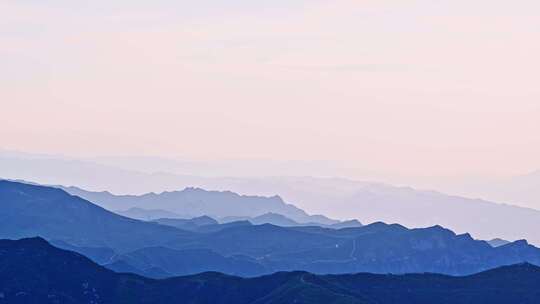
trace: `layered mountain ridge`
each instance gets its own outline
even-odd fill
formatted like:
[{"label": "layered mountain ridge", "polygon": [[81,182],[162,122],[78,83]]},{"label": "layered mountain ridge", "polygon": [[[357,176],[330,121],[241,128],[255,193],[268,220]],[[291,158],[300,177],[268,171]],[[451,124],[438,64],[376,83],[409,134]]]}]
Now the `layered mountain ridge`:
[{"label": "layered mountain ridge", "polygon": [[340,222],[321,215],[309,215],[301,209],[291,204],[285,203],[281,197],[277,196],[266,197],[242,195],[229,191],[208,191],[200,188],[188,187],[181,191],[168,191],[157,194],[149,193],[142,195],[115,195],[108,192],[92,192],[73,187],[59,187],[69,193],[87,199],[109,210],[122,210],[130,208],[142,208],[161,209],[188,217],[206,216],[219,217],[235,216],[256,217],[270,212],[286,216],[300,223],[316,222],[327,225],[338,223]]},{"label": "layered mountain ridge", "polygon": [[[486,239],[500,238],[508,240],[526,239],[535,245],[540,245],[540,210],[520,207],[523,198],[527,198],[530,202],[529,206],[534,206],[534,192],[538,187],[537,173],[527,175],[526,179],[519,178],[517,183],[524,186],[512,187],[512,192],[520,194],[516,200],[506,196],[496,197],[478,195],[479,199],[463,197],[431,191],[425,191],[408,187],[398,187],[375,182],[358,181],[338,178],[298,177],[209,177],[186,175],[181,171],[170,173],[162,169],[173,168],[172,164],[164,165],[161,170],[144,172],[128,170],[129,166],[122,169],[116,162],[101,164],[91,161],[49,156],[40,156],[16,153],[0,154],[0,166],[3,170],[2,175],[7,178],[31,180],[45,184],[56,185],[74,185],[94,191],[110,190],[114,193],[142,193],[170,191],[191,187],[222,191],[233,191],[239,194],[254,196],[272,196],[278,194],[286,202],[292,202],[297,206],[311,212],[344,219],[352,217],[359,219],[363,223],[369,223],[374,221],[397,222],[410,227],[424,227],[439,224],[459,233],[469,232],[477,238]],[[489,185],[490,191],[505,191],[506,185]],[[181,217],[190,217],[203,215],[220,216],[202,212],[194,215],[180,214]],[[233,216],[259,216],[260,214],[233,214]],[[145,205],[144,209],[155,209]],[[128,208],[110,209],[116,211]],[[494,201],[484,200],[487,198],[495,199]],[[499,225],[502,221],[507,225]],[[92,198],[85,197],[96,203]]]},{"label": "layered mountain ridge", "polygon": [[[71,195],[59,189],[0,180],[0,237],[12,239],[40,236],[52,241],[64,248],[77,251],[115,269],[126,267],[134,271],[147,275],[146,269],[151,266],[156,277],[178,275],[215,270],[242,276],[252,276],[272,273],[278,271],[302,270],[322,274],[360,272],[389,273],[432,272],[459,275],[470,274],[500,266],[524,262],[540,265],[540,250],[523,240],[494,248],[485,241],[474,240],[469,234],[458,234],[439,226],[427,228],[410,229],[396,224],[374,223],[366,226],[337,229],[314,226],[281,227],[269,224],[255,225],[243,222],[216,224],[204,218],[209,224],[190,231],[167,225],[130,219],[110,212],[76,196]],[[179,267],[167,263],[173,256],[184,257],[185,263],[191,263],[191,268]],[[111,257],[106,256],[107,248],[112,250]],[[231,265],[239,265],[233,273]],[[199,256],[196,252],[206,253]]]},{"label": "layered mountain ridge", "polygon": [[527,263],[503,267],[464,277],[454,277],[436,274],[380,275],[364,273],[356,274],[319,276],[305,272],[282,272],[255,278],[245,279],[212,272],[163,280],[154,280],[131,274],[117,273],[97,265],[82,255],[55,248],[39,237],[14,241],[0,239],[0,303],[20,304],[33,303],[69,303],[73,304],[94,303],[139,303],[152,304],[178,302],[199,304],[230,303],[284,304],[288,303],[311,304],[388,304],[392,303],[411,304],[427,303],[450,304],[488,303],[497,304],[510,303],[533,304],[540,302],[538,287],[540,280],[540,268]]}]

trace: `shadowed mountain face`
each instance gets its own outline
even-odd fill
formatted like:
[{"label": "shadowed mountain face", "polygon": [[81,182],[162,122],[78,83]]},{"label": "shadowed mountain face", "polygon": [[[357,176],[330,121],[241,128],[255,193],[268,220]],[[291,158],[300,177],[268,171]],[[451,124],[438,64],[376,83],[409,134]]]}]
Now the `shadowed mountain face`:
[{"label": "shadowed mountain face", "polygon": [[114,195],[108,192],[92,192],[73,187],[62,187],[65,191],[84,198],[110,210],[120,210],[131,208],[162,209],[179,214],[194,217],[206,215],[216,217],[238,216],[255,217],[271,212],[281,214],[293,220],[301,223],[316,222],[329,225],[340,222],[321,216],[312,216],[293,205],[285,203],[280,197],[242,196],[229,191],[208,191],[197,188],[187,188],[181,191],[165,192],[159,194],[151,193],[139,196],[131,195]]},{"label": "shadowed mountain face", "polygon": [[163,280],[154,280],[134,275],[117,273],[99,266],[79,254],[54,248],[41,238],[34,238],[15,241],[0,240],[0,303],[20,304],[35,303],[69,303],[73,304],[92,303],[143,303],[147,304],[178,303],[204,304],[229,303],[286,304],[291,303],[320,304],[376,304],[396,303],[405,304],[465,304],[476,303],[505,304],[510,303],[535,304],[540,301],[540,268],[529,264],[522,264],[500,268],[465,277],[454,277],[432,274],[394,275],[356,274],[319,276],[303,272],[280,273],[251,279],[245,279],[214,273],[209,273]]},{"label": "shadowed mountain face", "polygon": [[[154,267],[162,274],[176,275],[207,270],[218,270],[239,275],[255,275],[279,271],[302,270],[323,274],[330,273],[370,272],[381,273],[433,272],[451,274],[469,274],[503,265],[525,262],[540,264],[540,250],[521,241],[494,248],[486,242],[474,240],[468,234],[458,235],[439,226],[421,229],[408,229],[402,226],[378,223],[356,228],[334,229],[313,226],[305,227],[280,227],[272,225],[253,225],[243,222],[217,225],[209,218],[195,219],[200,223],[209,223],[189,232],[174,227],[130,219],[114,214],[59,189],[11,182],[0,181],[0,237],[14,239],[23,237],[40,236],[52,240],[61,247],[80,252],[104,264],[126,265],[146,274],[147,267]],[[168,261],[175,260],[190,266],[172,265]],[[107,248],[114,250],[114,255],[110,257]],[[240,265],[233,271],[232,265]]]},{"label": "shadowed mountain face", "polygon": [[195,274],[208,271],[212,271],[247,277],[251,277],[272,272],[266,268],[256,260],[250,257],[240,255],[236,255],[225,257],[209,249],[196,249],[176,250],[164,247],[149,247],[125,254],[116,256],[112,258],[112,262],[106,265],[107,268],[122,272],[131,272],[155,278],[162,278],[180,275]]},{"label": "shadowed mountain face", "polygon": [[50,239],[63,241],[76,246],[91,247],[107,247],[121,252],[133,250],[148,246],[156,246],[168,241],[176,241],[181,242],[185,239],[191,237],[191,233],[168,226],[158,225],[154,223],[144,222],[117,215],[76,196],[72,196],[60,189],[49,187],[31,185],[6,181],[0,181],[0,238],[9,238],[13,239],[26,237],[39,236]]},{"label": "shadowed mountain face", "polygon": [[208,248],[225,256],[239,254],[253,257],[266,267],[274,271],[303,270],[318,273],[337,273],[360,272],[388,273],[433,272],[451,274],[468,274],[499,266],[527,261],[540,265],[540,250],[521,241],[495,248],[483,241],[474,240],[468,235],[457,235],[450,231],[439,226],[422,229],[410,229],[397,225],[389,225],[377,223],[359,228],[349,228],[338,230],[315,227],[278,227],[271,225],[243,226],[226,229],[202,236],[187,246],[195,248]]}]

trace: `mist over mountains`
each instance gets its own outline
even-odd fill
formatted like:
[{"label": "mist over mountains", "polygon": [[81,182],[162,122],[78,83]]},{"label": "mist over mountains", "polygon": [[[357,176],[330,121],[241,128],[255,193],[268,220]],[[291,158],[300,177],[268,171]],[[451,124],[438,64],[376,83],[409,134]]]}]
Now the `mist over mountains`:
[{"label": "mist over mountains", "polygon": [[316,222],[331,225],[339,222],[320,215],[309,215],[304,211],[293,205],[285,203],[279,196],[267,197],[239,195],[229,191],[208,191],[198,188],[187,188],[181,191],[165,192],[159,194],[151,193],[138,196],[132,195],[117,196],[107,192],[91,192],[75,187],[62,187],[63,190],[96,203],[110,210],[124,210],[132,208],[145,208],[165,210],[188,218],[206,215],[218,218],[234,216],[255,217],[268,213],[274,213],[284,215],[300,223]]},{"label": "mist over mountains", "polygon": [[395,224],[376,223],[364,226],[339,229],[311,226],[282,227],[268,224],[254,225],[245,221],[220,224],[207,217],[196,218],[191,220],[146,222],[127,218],[113,213],[57,188],[6,181],[0,181],[0,238],[16,239],[35,236],[40,236],[52,241],[55,245],[84,254],[110,268],[118,271],[133,272],[152,277],[163,277],[209,271],[219,271],[235,275],[250,276],[268,274],[278,271],[302,270],[320,274],[357,272],[390,273],[431,272],[459,275],[470,274],[500,266],[524,262],[540,265],[540,250],[523,240],[496,247],[491,246],[488,242],[473,239],[469,234],[457,234],[440,226],[425,228],[411,229]]},{"label": "mist over mountains", "polygon": [[[443,194],[438,192],[418,190],[406,187],[396,187],[380,183],[360,182],[336,178],[294,177],[226,178],[216,177],[202,177],[164,173],[147,173],[132,171],[86,161],[40,156],[3,154],[0,158],[3,178],[23,179],[44,184],[69,186],[73,185],[90,192],[107,190],[111,193],[91,193],[93,199],[97,196],[111,196],[121,202],[120,195],[112,195],[112,193],[122,193],[141,196],[138,201],[143,198],[172,196],[171,192],[157,195],[164,191],[175,192],[185,188],[195,187],[211,190],[235,192],[241,195],[274,197],[279,196],[287,204],[292,204],[312,214],[323,214],[332,218],[345,220],[355,218],[363,224],[378,221],[401,224],[411,227],[423,227],[437,225],[447,227],[459,233],[471,233],[475,238],[486,239],[501,238],[509,240],[527,239],[534,244],[540,244],[540,211],[516,206]],[[199,212],[192,215],[178,214],[183,217],[206,215]],[[111,209],[115,211],[128,210],[127,206]],[[250,214],[243,210],[248,213],[233,215],[258,216],[262,214]],[[146,205],[144,209],[157,209]],[[289,215],[294,220],[305,221]]]},{"label": "mist over mountains", "polygon": [[466,183],[459,183],[452,187],[448,187],[449,191],[453,191],[456,193],[470,194],[490,200],[501,202],[507,202],[530,207],[536,209],[540,209],[540,170],[536,170],[525,174],[495,179],[490,181],[486,181],[478,179],[473,180]]},{"label": "mist over mountains", "polygon": [[447,0],[383,1],[322,0],[82,1],[0,1],[0,239],[0,304],[540,304],[540,87],[537,80],[540,67],[540,1]]},{"label": "mist over mountains", "polygon": [[[371,176],[366,180],[385,180],[385,177],[377,177],[377,174],[356,168],[352,168],[330,162],[316,161],[284,161],[258,160],[199,161],[181,161],[167,158],[126,156],[124,157],[96,157],[87,160],[95,163],[135,171],[149,173],[166,172],[178,175],[207,176],[229,176],[249,178],[262,175],[267,176],[340,176],[346,177],[355,176]],[[424,177],[416,182],[413,176],[409,182],[401,178],[399,184],[420,185],[428,184],[427,189],[435,189],[445,193],[458,194],[465,197],[481,198],[490,201],[506,203],[531,208],[540,209],[540,168],[525,174],[506,177],[491,177],[482,179],[478,177],[467,177],[457,180],[451,180],[446,182],[438,181],[426,183]],[[422,185],[422,189],[427,187]]]},{"label": "mist over mountains", "polygon": [[[312,215],[276,195],[241,195],[231,191],[220,191],[191,187],[181,190],[135,195],[116,195],[106,191],[90,191],[74,186],[44,186],[33,183],[0,180],[0,239],[22,239],[18,241],[0,240],[0,303],[55,303],[69,300],[70,303],[99,303],[104,299],[121,303],[168,303],[170,298],[200,303],[289,303],[292,299],[297,303],[390,303],[465,303],[475,302],[504,303],[511,299],[520,303],[536,303],[539,278],[540,249],[518,236],[524,235],[533,243],[539,241],[536,231],[540,211],[401,187],[336,179],[304,177],[245,179],[212,179],[196,177],[195,180],[251,190],[259,193],[274,192],[323,205],[333,201],[332,207],[368,220],[366,226],[356,220],[344,221],[334,220],[323,215]],[[50,175],[59,180],[94,167],[75,161],[69,163],[70,169]],[[128,180],[141,182],[154,175],[104,168],[109,172],[122,173]],[[60,163],[39,158],[35,172],[29,167],[22,173],[33,174]],[[378,219],[412,223],[411,228],[398,224],[386,224]],[[470,230],[474,235],[451,230],[441,224]],[[86,173],[90,182],[103,173],[98,170],[93,178],[89,169]],[[500,237],[485,242],[478,235]],[[70,273],[58,274],[59,269],[69,267]],[[504,221],[515,227],[499,225]]]}]

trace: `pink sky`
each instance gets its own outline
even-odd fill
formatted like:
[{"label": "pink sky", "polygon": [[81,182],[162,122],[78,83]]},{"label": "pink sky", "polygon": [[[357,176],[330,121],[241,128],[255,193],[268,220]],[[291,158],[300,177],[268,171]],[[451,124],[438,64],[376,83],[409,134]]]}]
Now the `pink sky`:
[{"label": "pink sky", "polygon": [[540,2],[523,0],[367,1],[205,1],[154,1],[150,4],[124,1],[94,1],[82,5],[63,0],[52,0],[44,4],[38,1],[5,1],[0,4],[0,135],[2,148],[76,155],[139,154],[186,157],[199,159],[250,158],[329,160],[389,175],[482,175],[523,173],[540,168],[540,87],[538,83],[540,67]]}]

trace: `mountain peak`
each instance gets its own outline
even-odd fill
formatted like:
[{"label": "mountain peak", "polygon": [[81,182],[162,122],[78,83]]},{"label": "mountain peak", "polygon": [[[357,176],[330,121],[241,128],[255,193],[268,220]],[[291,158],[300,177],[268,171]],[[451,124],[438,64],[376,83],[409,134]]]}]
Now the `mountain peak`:
[{"label": "mountain peak", "polygon": [[507,245],[507,246],[510,245],[514,247],[526,247],[530,245],[527,240],[523,239],[519,240],[517,240],[508,244]]},{"label": "mountain peak", "polygon": [[497,238],[487,241],[488,244],[493,247],[498,247],[509,244],[512,242],[499,238]]},{"label": "mountain peak", "polygon": [[38,247],[52,247],[44,238],[40,237],[31,237],[27,238],[23,238],[18,240],[0,240],[0,243],[5,244],[21,245],[25,246]]}]

